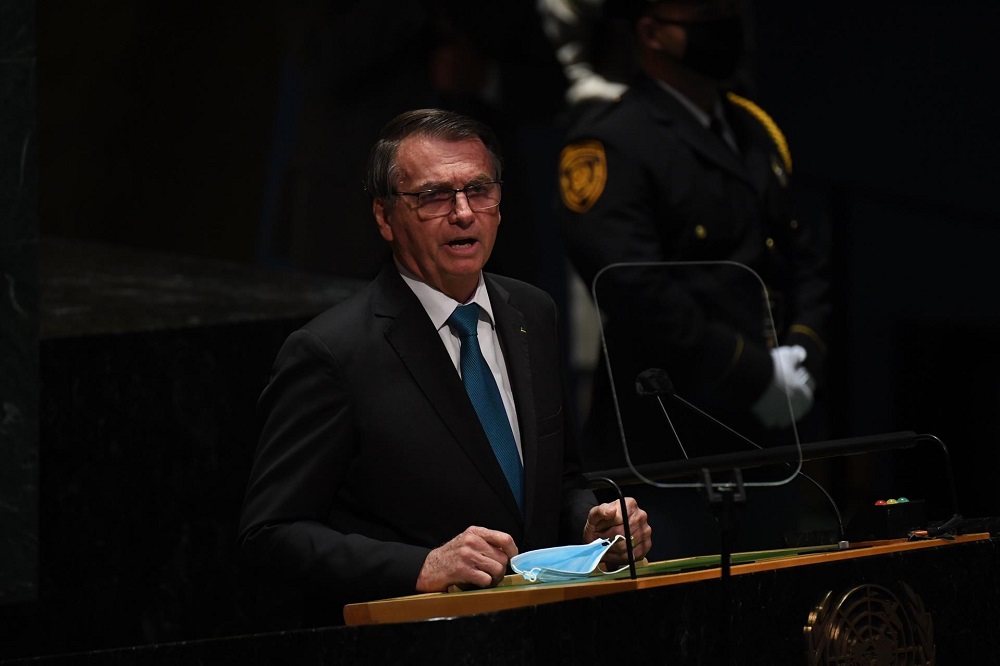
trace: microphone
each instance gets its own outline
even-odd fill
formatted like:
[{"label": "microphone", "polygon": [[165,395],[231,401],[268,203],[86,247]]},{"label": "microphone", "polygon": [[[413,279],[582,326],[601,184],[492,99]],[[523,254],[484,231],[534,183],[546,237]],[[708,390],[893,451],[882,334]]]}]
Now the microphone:
[{"label": "microphone", "polygon": [[[666,371],[660,368],[648,368],[637,375],[635,385],[637,395],[644,397],[655,397],[663,412],[685,459],[690,459],[679,436],[663,401],[663,396],[672,397],[709,420],[750,445],[764,451],[763,447],[708,413],[686,400],[676,393],[672,381]],[[821,484],[804,472],[800,470],[796,473],[809,481],[824,495],[832,507],[837,519],[840,537],[839,548],[844,549],[848,547],[848,543],[845,537],[845,531],[840,511],[832,497]],[[790,467],[789,463],[784,463]]]},{"label": "microphone", "polygon": [[639,396],[676,396],[673,384],[671,380],[665,371],[659,368],[649,368],[638,375],[636,379],[636,391]]},{"label": "microphone", "polygon": [[637,394],[642,397],[655,397],[663,412],[685,459],[691,458],[687,453],[662,400],[663,396],[679,398],[674,389],[673,384],[666,371],[659,368],[650,368],[639,373],[636,379],[635,386]]}]

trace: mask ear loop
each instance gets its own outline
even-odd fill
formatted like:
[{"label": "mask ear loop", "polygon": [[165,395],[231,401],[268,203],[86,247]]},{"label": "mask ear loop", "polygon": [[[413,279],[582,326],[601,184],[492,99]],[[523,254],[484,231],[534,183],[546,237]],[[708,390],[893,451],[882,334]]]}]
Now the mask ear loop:
[{"label": "mask ear loop", "polygon": [[637,577],[633,547],[628,518],[627,508],[624,496],[620,488],[611,478],[605,477],[592,477],[590,481],[602,481],[611,486],[617,495],[623,520],[623,528],[625,543],[629,565],[630,577],[634,581]]}]

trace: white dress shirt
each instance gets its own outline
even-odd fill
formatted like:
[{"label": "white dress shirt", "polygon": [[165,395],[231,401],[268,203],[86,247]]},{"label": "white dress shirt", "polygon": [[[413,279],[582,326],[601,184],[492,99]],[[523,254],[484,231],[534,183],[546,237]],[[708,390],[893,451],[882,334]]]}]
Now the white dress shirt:
[{"label": "white dress shirt", "polygon": [[452,331],[446,322],[458,306],[475,303],[481,307],[477,330],[481,351],[496,381],[512,430],[519,455],[523,461],[521,442],[514,400],[506,365],[495,328],[495,320],[491,304],[482,274],[480,274],[477,288],[472,298],[466,303],[460,303],[414,276],[397,262],[396,266],[404,280],[418,298],[434,325],[457,371],[460,375],[460,358],[461,340]]}]

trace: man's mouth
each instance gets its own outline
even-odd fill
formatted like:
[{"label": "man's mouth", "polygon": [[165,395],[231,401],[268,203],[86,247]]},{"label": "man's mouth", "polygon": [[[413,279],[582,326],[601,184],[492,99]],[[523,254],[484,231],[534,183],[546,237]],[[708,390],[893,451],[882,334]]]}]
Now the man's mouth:
[{"label": "man's mouth", "polygon": [[448,245],[452,247],[469,247],[476,243],[476,239],[472,238],[460,238],[448,242]]}]

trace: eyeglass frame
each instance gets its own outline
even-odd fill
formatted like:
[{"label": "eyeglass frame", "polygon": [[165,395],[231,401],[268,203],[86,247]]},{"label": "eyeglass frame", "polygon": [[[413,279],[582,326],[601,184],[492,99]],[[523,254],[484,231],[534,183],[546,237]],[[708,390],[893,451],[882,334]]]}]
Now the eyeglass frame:
[{"label": "eyeglass frame", "polygon": [[484,212],[499,206],[500,201],[485,208],[477,209],[472,209],[467,189],[493,185],[497,185],[502,197],[502,180],[493,180],[495,181],[477,182],[471,183],[460,189],[446,188],[435,188],[413,192],[393,191],[393,196],[412,196],[417,197],[417,204],[411,208],[419,212],[422,208],[419,197],[427,194],[451,192],[451,209],[442,213],[428,215],[429,218],[445,216],[454,211],[457,204],[457,196],[460,192],[465,195],[471,209],[475,212]]}]

